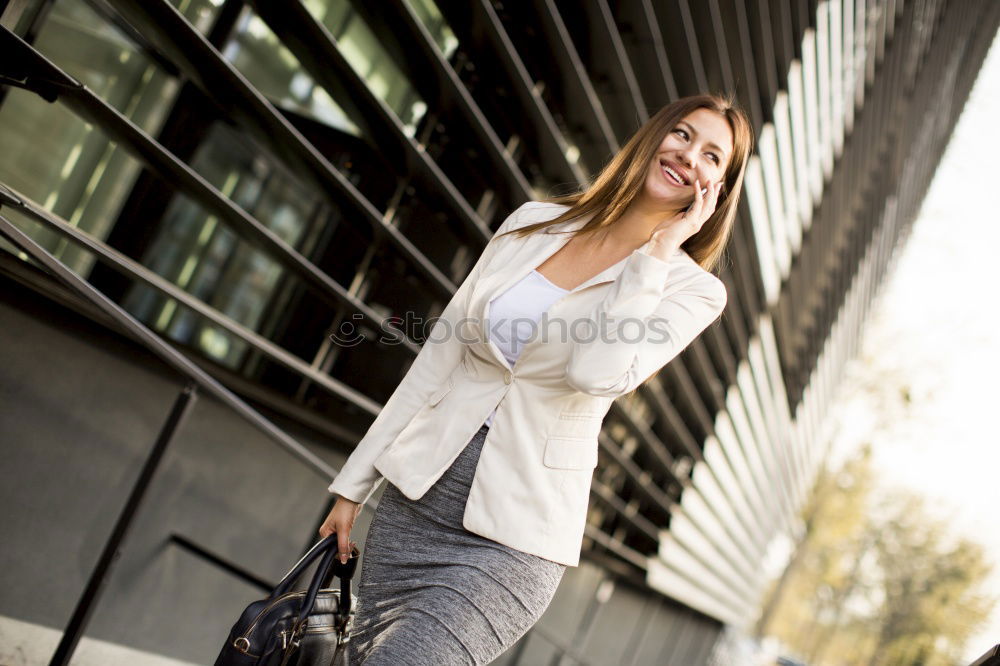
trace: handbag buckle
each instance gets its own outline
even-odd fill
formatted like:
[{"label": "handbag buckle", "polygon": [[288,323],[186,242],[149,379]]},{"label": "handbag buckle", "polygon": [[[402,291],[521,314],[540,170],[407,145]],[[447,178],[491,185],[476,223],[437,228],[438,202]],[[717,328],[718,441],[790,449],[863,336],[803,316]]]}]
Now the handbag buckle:
[{"label": "handbag buckle", "polygon": [[293,649],[297,649],[300,645],[302,636],[304,632],[304,625],[300,625],[290,630],[282,630],[280,634],[282,641],[282,650],[288,650],[290,644]]},{"label": "handbag buckle", "polygon": [[235,640],[233,644],[236,650],[244,654],[249,654],[250,645],[250,641],[245,637],[240,637]]}]

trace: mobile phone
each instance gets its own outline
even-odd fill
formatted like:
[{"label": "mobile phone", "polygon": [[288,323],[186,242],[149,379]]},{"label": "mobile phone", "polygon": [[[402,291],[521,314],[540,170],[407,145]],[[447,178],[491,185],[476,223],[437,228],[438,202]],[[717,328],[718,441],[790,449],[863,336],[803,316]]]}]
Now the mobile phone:
[{"label": "mobile phone", "polygon": [[[683,209],[685,213],[686,212],[689,211],[691,207],[694,203],[692,200],[691,204],[690,204]],[[701,191],[702,196],[704,196],[707,194],[708,188],[702,188]]]}]

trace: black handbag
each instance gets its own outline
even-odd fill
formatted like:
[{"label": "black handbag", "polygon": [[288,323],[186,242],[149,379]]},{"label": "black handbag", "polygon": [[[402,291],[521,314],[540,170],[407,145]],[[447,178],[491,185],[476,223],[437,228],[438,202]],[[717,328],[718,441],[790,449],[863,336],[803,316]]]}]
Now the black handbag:
[{"label": "black handbag", "polygon": [[[357,547],[353,547],[350,558],[343,564],[337,558],[337,537],[335,533],[315,544],[281,580],[267,598],[249,604],[234,625],[216,661],[214,666],[348,666],[347,646],[354,615],[350,582],[357,565],[359,554]],[[306,591],[289,591],[292,585],[320,555],[322,559]],[[340,590],[328,588],[333,575],[340,577]]]}]

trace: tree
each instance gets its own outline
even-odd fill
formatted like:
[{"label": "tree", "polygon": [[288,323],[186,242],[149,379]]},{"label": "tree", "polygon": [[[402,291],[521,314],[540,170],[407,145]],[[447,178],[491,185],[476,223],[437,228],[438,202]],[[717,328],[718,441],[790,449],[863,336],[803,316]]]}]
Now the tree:
[{"label": "tree", "polygon": [[953,664],[969,636],[986,620],[998,599],[989,597],[981,589],[991,568],[980,545],[950,535],[946,522],[930,518],[922,500],[907,491],[887,491],[876,486],[871,465],[871,449],[867,446],[835,472],[821,472],[802,514],[804,529],[786,571],[774,585],[757,625],[758,636],[771,635],[815,666],[863,664],[894,666]]},{"label": "tree", "polygon": [[882,512],[886,517],[873,525],[880,538],[875,542],[884,597],[878,618],[878,637],[871,662],[878,664],[953,664],[960,658],[962,647],[980,623],[988,616],[996,602],[979,589],[979,583],[989,575],[991,567],[981,546],[963,539],[949,539],[944,522],[927,519],[923,499],[911,495],[888,496]]}]

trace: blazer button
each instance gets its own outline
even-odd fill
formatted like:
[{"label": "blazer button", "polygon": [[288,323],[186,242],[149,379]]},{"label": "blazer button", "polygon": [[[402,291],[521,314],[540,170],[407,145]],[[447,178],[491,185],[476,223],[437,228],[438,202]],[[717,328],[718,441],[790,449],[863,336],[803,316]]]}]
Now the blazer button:
[{"label": "blazer button", "polygon": [[509,385],[512,381],[512,373],[509,371],[505,371],[504,376],[504,382]]}]

